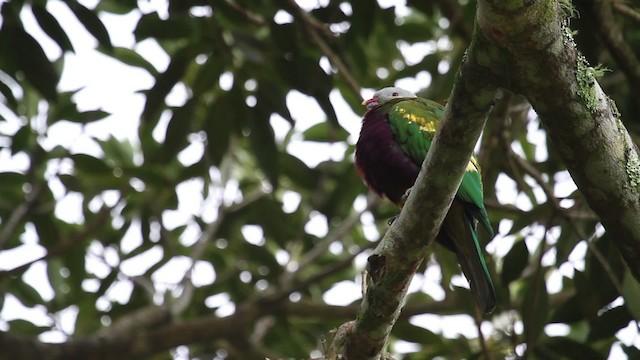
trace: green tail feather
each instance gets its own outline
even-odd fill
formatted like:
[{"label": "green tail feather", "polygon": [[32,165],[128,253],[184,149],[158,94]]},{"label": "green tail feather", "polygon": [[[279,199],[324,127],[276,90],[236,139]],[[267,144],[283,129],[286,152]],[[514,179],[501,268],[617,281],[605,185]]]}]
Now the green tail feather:
[{"label": "green tail feather", "polygon": [[[469,231],[473,238],[476,251],[476,256],[472,256],[469,260],[467,266],[471,273],[469,277],[468,270],[465,274],[470,282],[471,289],[478,304],[485,313],[491,312],[495,307],[497,302],[494,287],[481,249],[477,238],[476,233],[471,224],[469,224]],[[459,257],[461,265],[464,263]]]},{"label": "green tail feather", "polygon": [[463,202],[454,200],[450,210],[443,224],[443,229],[446,235],[455,244],[457,257],[465,276],[470,284],[471,291],[477,304],[485,313],[489,313],[495,308],[496,302],[495,290],[480,246],[477,237],[474,224],[474,219],[466,216]]}]

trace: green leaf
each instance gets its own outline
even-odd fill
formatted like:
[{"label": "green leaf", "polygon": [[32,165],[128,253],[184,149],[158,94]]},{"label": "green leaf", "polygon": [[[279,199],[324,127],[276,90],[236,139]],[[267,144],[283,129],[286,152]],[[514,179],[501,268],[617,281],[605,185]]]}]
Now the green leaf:
[{"label": "green leaf", "polygon": [[187,48],[183,48],[176,53],[173,57],[165,72],[156,77],[155,85],[147,92],[146,96],[147,100],[142,115],[143,121],[154,124],[157,122],[159,110],[164,103],[165,98],[178,81],[181,79],[194,55],[193,51]]},{"label": "green leaf", "polygon": [[133,146],[129,140],[120,141],[111,135],[106,141],[98,141],[101,146],[106,158],[113,160],[120,166],[134,166],[134,150]]},{"label": "green leaf", "polygon": [[65,2],[77,18],[80,21],[90,34],[94,36],[100,45],[108,49],[112,49],[113,48],[108,31],[104,25],[95,13],[75,0],[64,0]]},{"label": "green leaf", "polygon": [[220,76],[228,65],[228,64],[220,60],[219,56],[211,55],[203,65],[199,66],[191,83],[193,92],[198,96],[217,87]]},{"label": "green leaf", "polygon": [[431,346],[439,346],[442,342],[442,337],[422,327],[417,326],[407,322],[398,322],[394,327],[392,333],[394,336],[405,341],[422,344],[428,344]]},{"label": "green leaf", "polygon": [[27,307],[33,307],[44,302],[43,298],[40,295],[32,286],[26,283],[20,278],[16,278],[11,281],[10,291],[15,297],[19,299],[21,303]]},{"label": "green leaf", "polygon": [[274,189],[278,187],[279,170],[278,159],[278,155],[274,133],[269,121],[269,114],[265,113],[259,103],[255,109],[253,118],[251,116],[251,132],[249,137],[255,157],[260,168],[267,177]]},{"label": "green leaf", "polygon": [[621,343],[621,347],[630,360],[635,360],[640,359],[640,349],[634,346],[633,345],[629,346],[622,344]]},{"label": "green leaf", "polygon": [[35,226],[39,241],[44,247],[50,248],[56,245],[61,241],[61,237],[60,232],[56,223],[53,216],[53,209],[50,210],[52,211],[48,213],[36,214],[32,216],[31,221]]},{"label": "green leaf", "polygon": [[8,322],[11,333],[18,334],[25,336],[34,337],[46,331],[51,330],[51,328],[47,326],[38,326],[26,320],[16,319],[17,320],[12,320]]},{"label": "green leaf", "polygon": [[68,294],[69,286],[67,280],[60,274],[63,267],[62,261],[58,258],[48,259],[46,263],[47,267],[47,275],[52,288],[55,290],[54,299],[49,303],[47,307],[49,311],[54,312],[61,310],[68,306],[69,299]]},{"label": "green leaf", "polygon": [[22,151],[27,152],[31,149],[35,141],[36,134],[31,127],[30,124],[26,124],[19,129],[13,136],[11,140],[11,144],[10,148],[13,155]]},{"label": "green leaf", "polygon": [[123,15],[130,13],[132,11],[137,9],[137,0],[103,0],[97,3],[96,12],[103,11],[116,14]]},{"label": "green leaf", "polygon": [[190,38],[196,36],[198,29],[196,25],[201,21],[187,15],[174,15],[166,20],[161,20],[157,12],[153,12],[143,15],[139,20],[134,33],[137,43],[145,39],[152,38],[156,40],[169,39],[177,39]]},{"label": "green leaf", "polygon": [[4,98],[6,103],[11,110],[15,111],[18,106],[18,103],[9,85],[2,81],[0,81],[0,92]]},{"label": "green leaf", "polygon": [[89,111],[79,112],[74,116],[67,118],[66,120],[79,123],[85,124],[87,123],[101,120],[111,115],[110,113],[100,110],[91,110]]},{"label": "green leaf", "polygon": [[[229,147],[230,141],[233,135],[234,122],[236,118],[241,118],[245,112],[243,107],[234,108],[229,96],[222,96],[211,104],[203,126],[207,136],[207,153],[211,160],[212,164],[218,166],[227,152]],[[220,115],[225,113],[225,117]]]},{"label": "green leaf", "polygon": [[503,284],[506,285],[519,278],[529,261],[529,253],[524,239],[517,239],[508,254],[504,258],[501,275]]},{"label": "green leaf", "polygon": [[282,175],[287,177],[296,185],[302,189],[309,191],[316,188],[321,178],[320,173],[315,169],[310,168],[300,159],[286,152],[282,152],[279,156],[279,162],[281,166]]},{"label": "green leaf", "polygon": [[549,315],[548,296],[542,269],[539,269],[527,283],[524,289],[523,295],[522,316],[524,326],[525,342],[531,346],[534,346],[539,338],[548,322]]},{"label": "green leaf", "polygon": [[78,244],[65,254],[62,258],[66,267],[69,271],[69,275],[68,279],[69,285],[69,295],[74,298],[76,293],[82,293],[82,282],[86,277],[87,274],[85,266],[85,258],[86,252],[84,247],[82,244]]},{"label": "green leaf", "polygon": [[73,191],[77,192],[82,193],[83,189],[81,182],[76,176],[65,174],[59,174],[58,177],[68,192],[69,191]]},{"label": "green leaf", "polygon": [[281,116],[293,126],[294,125],[294,121],[286,104],[286,98],[288,90],[283,84],[272,81],[264,81],[260,80],[258,86],[256,96],[270,108],[275,112]]},{"label": "green leaf", "polygon": [[621,329],[627,326],[632,319],[628,309],[624,306],[618,306],[594,317],[590,323],[588,340],[592,342],[613,337]]},{"label": "green leaf", "polygon": [[635,279],[628,269],[625,273],[623,281],[623,295],[625,302],[625,304],[631,314],[632,314],[634,319],[640,319],[640,283]]},{"label": "green leaf", "polygon": [[584,344],[568,338],[562,337],[552,337],[541,343],[534,351],[535,354],[539,356],[540,359],[566,359],[597,360],[606,358],[605,354],[602,354],[596,351],[588,344]]},{"label": "green leaf", "polygon": [[306,141],[323,142],[332,142],[345,141],[349,135],[349,133],[341,127],[336,127],[328,122],[322,122],[312,126],[304,131],[303,136]]},{"label": "green leaf", "polygon": [[75,91],[60,93],[59,96],[59,100],[50,106],[49,110],[48,119],[49,125],[61,120],[64,120],[76,123],[85,124],[92,122],[101,120],[111,115],[111,114],[102,110],[92,110],[80,112],[72,98],[75,94]]},{"label": "green leaf", "polygon": [[191,129],[191,125],[194,121],[195,109],[197,102],[197,98],[191,98],[186,104],[179,108],[175,109],[167,127],[165,135],[165,140],[162,147],[162,162],[168,162],[175,158],[179,151],[181,151],[188,143],[187,136]]},{"label": "green leaf", "polygon": [[0,172],[0,183],[2,186],[2,188],[14,188],[18,187],[21,188],[24,183],[27,179],[25,175],[17,172],[6,171],[4,172]]},{"label": "green leaf", "polygon": [[32,11],[39,25],[46,34],[57,43],[60,48],[64,51],[75,52],[71,42],[63,28],[60,25],[56,18],[47,11],[45,6],[34,3],[32,6]]},{"label": "green leaf", "polygon": [[105,161],[101,159],[85,154],[74,154],[69,157],[73,160],[76,169],[83,172],[94,175],[112,175],[113,171],[111,167],[107,165]]},{"label": "green leaf", "polygon": [[121,47],[113,47],[112,49],[108,49],[103,47],[98,47],[98,50],[120,61],[125,64],[135,67],[141,68],[146,70],[155,77],[159,74],[155,67],[140,54],[133,50],[127,48]]},{"label": "green leaf", "polygon": [[38,42],[20,26],[12,24],[20,19],[12,19],[14,15],[7,4],[3,4],[2,9],[2,15],[5,22],[0,30],[0,49],[4,54],[9,53],[14,55],[7,58],[11,65],[22,71],[26,80],[30,83],[47,99],[52,101],[56,99],[57,95],[57,84],[59,80],[59,76],[53,65],[49,60]]},{"label": "green leaf", "polygon": [[100,318],[100,312],[95,308],[96,296],[91,293],[84,292],[82,297],[78,298],[78,313],[75,325],[74,334],[89,334],[94,333],[101,328],[100,322],[95,320]]},{"label": "green leaf", "polygon": [[584,315],[579,303],[577,295],[574,295],[555,310],[551,319],[550,323],[561,323],[572,324],[584,320]]}]

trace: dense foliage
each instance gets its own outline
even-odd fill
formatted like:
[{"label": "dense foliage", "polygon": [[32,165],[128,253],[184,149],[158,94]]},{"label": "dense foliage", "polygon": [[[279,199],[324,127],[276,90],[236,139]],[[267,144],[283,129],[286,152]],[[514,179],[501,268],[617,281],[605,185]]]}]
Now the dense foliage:
[{"label": "dense foliage", "polygon": [[[367,1],[172,0],[155,9],[147,1],[109,0],[96,2],[15,0],[1,4],[0,53],[0,280],[0,343],[15,357],[27,358],[28,349],[6,341],[68,341],[69,348],[50,353],[62,358],[76,346],[112,346],[123,354],[151,358],[304,358],[322,356],[330,330],[356,317],[358,302],[339,307],[355,297],[366,258],[397,208],[370,195],[351,164],[355,138],[348,133],[355,114],[363,113],[360,88],[375,89],[394,84],[419,89],[422,96],[443,102],[452,88],[455,72],[471,39],[476,5],[467,1],[407,1],[407,7]],[[404,359],[506,357],[601,359],[613,353],[637,357],[640,287],[575,186],[525,98],[504,91],[497,100],[479,147],[488,212],[498,234],[487,247],[499,302],[493,314],[482,316],[474,308],[454,256],[436,245],[429,261],[419,270],[406,307],[392,334],[391,352]],[[614,99],[628,129],[638,138],[640,111],[636,90],[640,84],[640,12],[622,3],[606,4],[608,13],[589,1],[565,1],[577,44],[591,63],[607,67],[600,81],[605,92]],[[106,130],[124,125],[100,106],[82,105],[83,89],[60,89],[61,76],[74,73],[68,57],[87,50],[53,9],[64,8],[90,34],[102,56],[139,69],[154,79],[152,87],[143,90],[144,104],[135,135],[92,134],[90,126],[102,123]],[[137,18],[132,44],[114,42],[113,20],[129,15]],[[164,68],[142,50],[148,43],[157,44],[170,59]],[[60,137],[62,129],[80,129],[74,142]],[[30,311],[9,314],[8,305],[17,301]],[[136,347],[125,341],[143,343],[146,335],[158,341]],[[115,71],[112,75],[122,84],[130,80]],[[43,48],[57,46],[57,56]],[[106,339],[105,343],[80,341]]]}]

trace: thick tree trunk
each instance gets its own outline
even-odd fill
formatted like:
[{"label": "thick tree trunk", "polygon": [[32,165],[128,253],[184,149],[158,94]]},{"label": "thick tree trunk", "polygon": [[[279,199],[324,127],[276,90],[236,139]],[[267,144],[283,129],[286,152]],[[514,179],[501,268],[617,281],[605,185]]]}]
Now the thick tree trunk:
[{"label": "thick tree trunk", "polygon": [[572,177],[589,204],[600,217],[605,228],[623,256],[635,278],[640,280],[640,165],[638,148],[631,139],[612,100],[605,95],[596,80],[595,71],[579,53],[565,24],[560,3],[552,0],[539,0],[526,2],[480,1],[477,18],[478,34],[488,45],[482,49],[484,55],[475,57],[486,59],[481,65],[487,67],[496,74],[497,84],[527,97],[540,117],[558,152],[565,162]]}]

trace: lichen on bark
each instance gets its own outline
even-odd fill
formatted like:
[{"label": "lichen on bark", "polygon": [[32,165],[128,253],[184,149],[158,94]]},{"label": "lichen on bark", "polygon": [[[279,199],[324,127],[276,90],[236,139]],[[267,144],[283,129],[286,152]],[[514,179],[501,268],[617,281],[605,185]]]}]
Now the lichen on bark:
[{"label": "lichen on bark", "polygon": [[586,107],[593,113],[594,113],[598,110],[600,102],[596,94],[595,84],[598,78],[602,76],[607,69],[599,65],[595,67],[591,67],[585,57],[581,54],[577,56],[576,67],[576,78],[578,86],[578,95],[583,100]]}]

